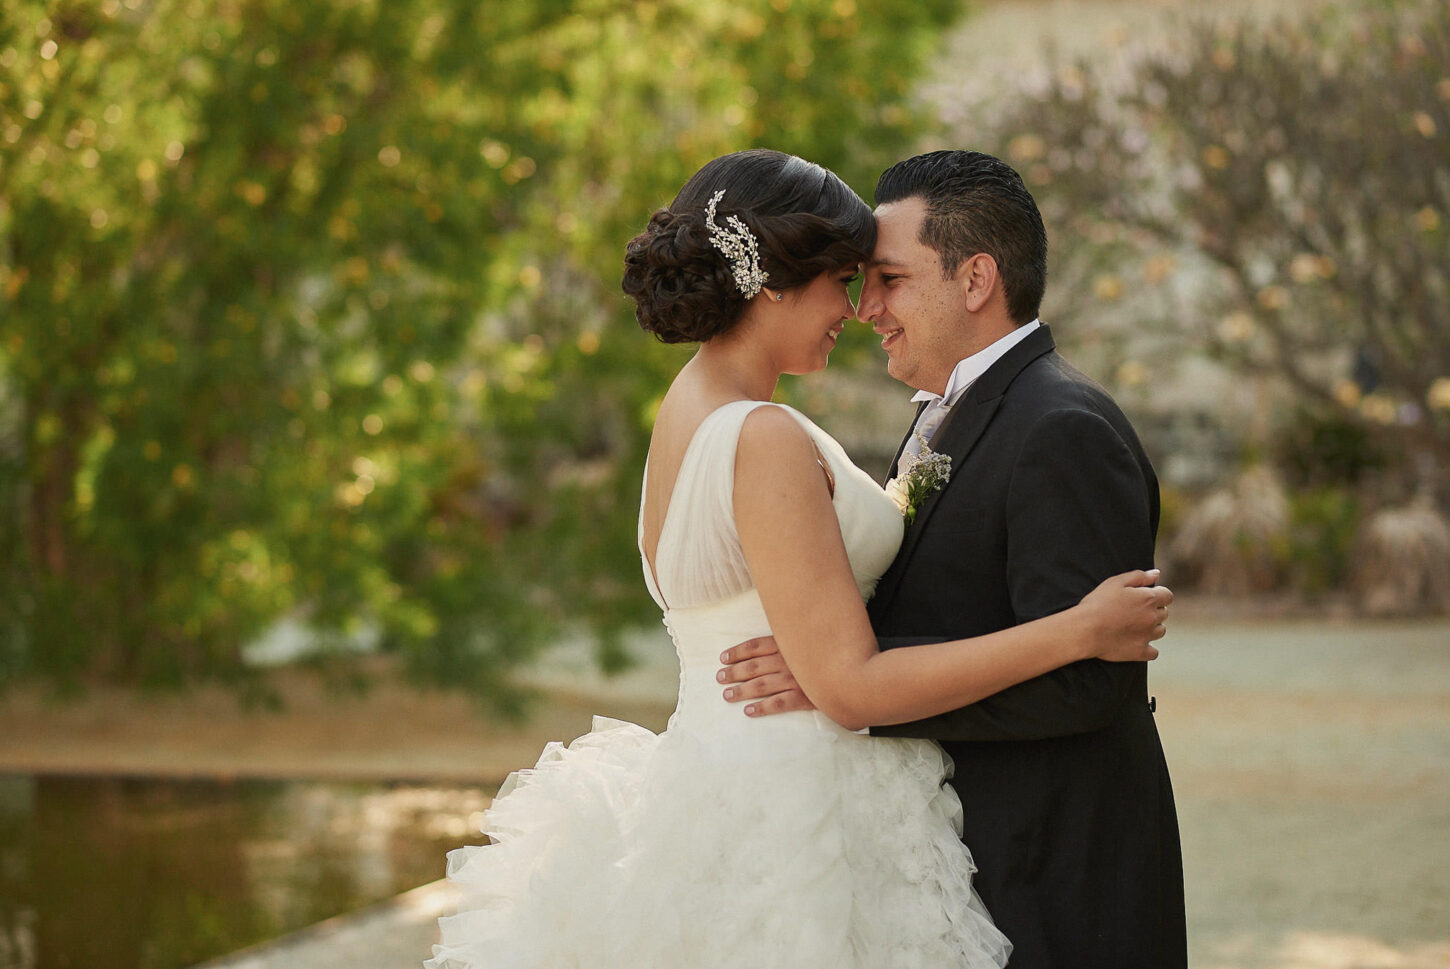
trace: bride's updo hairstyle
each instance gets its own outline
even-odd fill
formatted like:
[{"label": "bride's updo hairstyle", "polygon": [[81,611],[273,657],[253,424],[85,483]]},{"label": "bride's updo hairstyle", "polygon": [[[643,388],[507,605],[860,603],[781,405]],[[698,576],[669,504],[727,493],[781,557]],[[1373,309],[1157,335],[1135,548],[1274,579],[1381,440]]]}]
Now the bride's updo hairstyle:
[{"label": "bride's updo hairstyle", "polygon": [[760,267],[768,276],[766,284],[774,292],[804,285],[823,273],[867,260],[875,243],[875,223],[870,209],[835,173],[803,159],[772,150],[753,149],[717,157],[692,176],[669,206],[654,212],[645,230],[627,244],[622,288],[636,303],[636,316],[642,328],[666,343],[703,342],[728,330],[740,320],[748,304],[732,270],[732,261],[713,244],[707,221],[707,208],[716,192],[724,192],[717,205],[715,225],[728,229],[731,215],[743,221],[757,241]]}]

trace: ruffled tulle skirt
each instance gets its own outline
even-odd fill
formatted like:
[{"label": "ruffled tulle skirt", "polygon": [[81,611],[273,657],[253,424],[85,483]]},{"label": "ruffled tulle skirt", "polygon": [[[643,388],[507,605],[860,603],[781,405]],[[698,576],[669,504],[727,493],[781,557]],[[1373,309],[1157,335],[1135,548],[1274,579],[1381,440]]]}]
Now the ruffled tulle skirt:
[{"label": "ruffled tulle skirt", "polygon": [[483,820],[492,844],[449,852],[448,874],[461,890],[460,913],[440,920],[442,939],[427,969],[736,969],[743,965],[808,969],[980,969],[1003,966],[1010,948],[972,892],[972,859],[960,841],[960,803],[943,781],[951,764],[935,743],[870,737],[806,723],[794,743],[721,743],[674,728],[659,735],[633,724],[596,717],[593,730],[566,747],[551,743],[533,769],[511,775]]}]

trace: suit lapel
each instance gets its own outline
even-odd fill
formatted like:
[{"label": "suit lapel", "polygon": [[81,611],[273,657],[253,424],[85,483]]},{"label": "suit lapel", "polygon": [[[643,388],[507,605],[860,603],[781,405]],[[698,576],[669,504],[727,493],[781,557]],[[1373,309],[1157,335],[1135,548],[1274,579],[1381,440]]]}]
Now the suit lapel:
[{"label": "suit lapel", "polygon": [[975,382],[953,408],[951,413],[932,439],[931,450],[951,456],[951,475],[947,485],[924,500],[911,525],[907,527],[900,550],[876,595],[885,606],[894,596],[931,518],[947,492],[959,482],[967,459],[989,425],[1011,383],[1029,363],[1054,349],[1055,345],[1047,326],[1043,325],[1014,347]]},{"label": "suit lapel", "polygon": [[917,421],[927,405],[926,400],[919,403],[911,423],[908,427],[899,444],[888,467],[883,485],[894,477],[902,454],[914,431]]}]

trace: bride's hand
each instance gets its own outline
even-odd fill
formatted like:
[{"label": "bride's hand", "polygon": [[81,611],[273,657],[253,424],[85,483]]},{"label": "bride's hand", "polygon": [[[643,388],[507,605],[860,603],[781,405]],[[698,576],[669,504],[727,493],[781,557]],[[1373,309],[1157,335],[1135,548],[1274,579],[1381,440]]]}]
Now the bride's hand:
[{"label": "bride's hand", "polygon": [[1168,607],[1175,597],[1169,588],[1154,585],[1160,573],[1156,569],[1148,572],[1137,570],[1113,576],[1105,580],[1079,603],[1085,622],[1085,643],[1089,657],[1118,662],[1148,661],[1156,658],[1160,651],[1150,643],[1165,636]]}]

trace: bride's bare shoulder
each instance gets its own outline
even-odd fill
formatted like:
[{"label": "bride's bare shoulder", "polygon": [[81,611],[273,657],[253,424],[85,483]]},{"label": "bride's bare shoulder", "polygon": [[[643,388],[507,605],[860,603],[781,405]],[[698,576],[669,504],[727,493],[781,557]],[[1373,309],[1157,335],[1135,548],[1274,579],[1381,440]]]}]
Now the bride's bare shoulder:
[{"label": "bride's bare shoulder", "polygon": [[747,437],[757,442],[784,444],[790,441],[809,441],[809,436],[801,422],[791,411],[782,405],[771,403],[757,407],[748,414],[742,423],[741,434],[742,444]]},{"label": "bride's bare shoulder", "polygon": [[773,405],[757,407],[748,414],[742,423],[736,453],[736,478],[768,474],[772,476],[813,473],[817,463],[814,443],[801,421],[785,408]]},{"label": "bride's bare shoulder", "polygon": [[719,399],[700,393],[675,395],[673,390],[661,404],[655,416],[650,445],[651,452],[658,454],[683,452],[702,425],[712,414],[732,401]]}]

